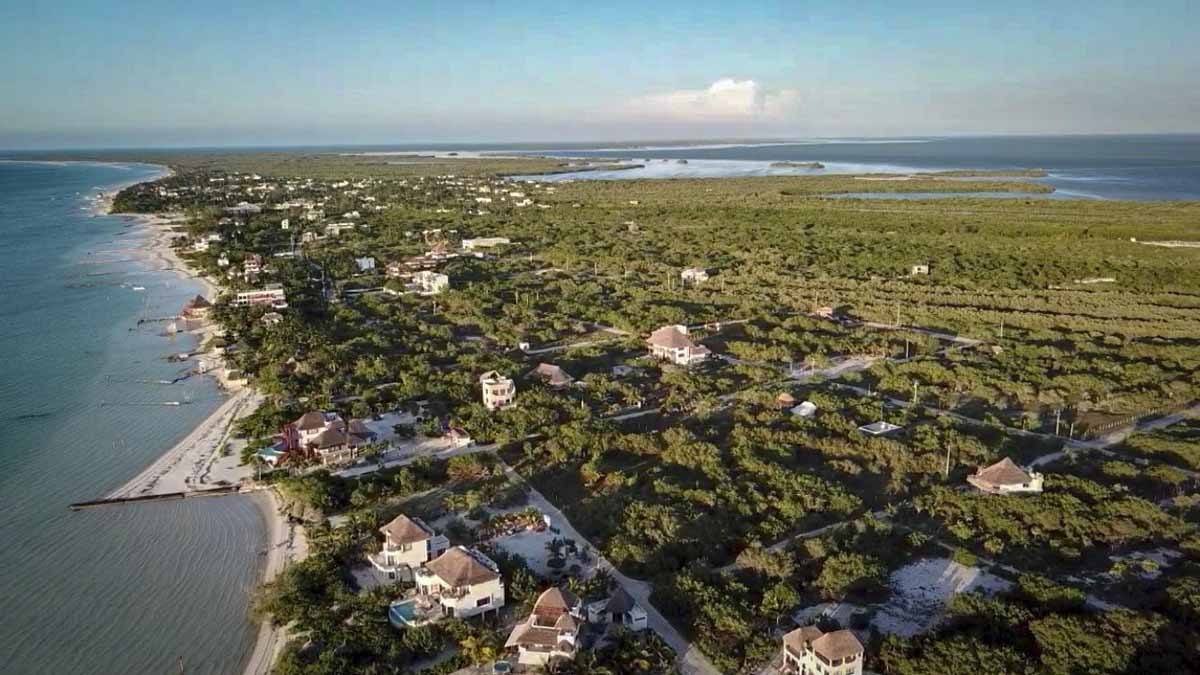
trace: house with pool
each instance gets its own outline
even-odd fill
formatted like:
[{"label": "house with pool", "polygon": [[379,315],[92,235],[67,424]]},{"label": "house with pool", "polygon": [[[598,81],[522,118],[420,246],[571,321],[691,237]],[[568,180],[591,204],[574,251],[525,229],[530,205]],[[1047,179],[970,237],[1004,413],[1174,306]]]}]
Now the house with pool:
[{"label": "house with pool", "polygon": [[416,626],[434,622],[446,617],[467,618],[498,610],[505,605],[505,587],[496,563],[477,549],[456,545],[414,571],[415,592],[392,603],[389,609],[389,620],[397,626]]}]

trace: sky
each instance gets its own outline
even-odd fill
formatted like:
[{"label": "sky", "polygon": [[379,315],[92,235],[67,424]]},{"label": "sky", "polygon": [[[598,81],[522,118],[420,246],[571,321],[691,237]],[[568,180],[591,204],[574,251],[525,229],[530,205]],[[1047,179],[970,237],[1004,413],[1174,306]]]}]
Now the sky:
[{"label": "sky", "polygon": [[756,138],[870,137],[1010,133],[1163,133],[1200,131],[1200,3],[1195,0],[943,2],[719,2],[662,0],[629,2],[373,2],[288,2],[0,0],[0,149],[48,148]]}]

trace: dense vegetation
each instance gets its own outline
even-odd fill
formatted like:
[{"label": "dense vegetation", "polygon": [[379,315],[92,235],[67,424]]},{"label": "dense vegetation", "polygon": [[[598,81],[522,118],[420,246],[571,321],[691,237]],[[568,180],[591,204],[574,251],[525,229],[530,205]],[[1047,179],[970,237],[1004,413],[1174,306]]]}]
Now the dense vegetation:
[{"label": "dense vegetation", "polygon": [[[262,322],[263,310],[216,303],[229,363],[248,375],[268,400],[240,429],[260,443],[309,407],[361,417],[401,408],[427,411],[427,420],[407,433],[437,436],[451,427],[503,445],[498,455],[555,504],[622,571],[652,583],[654,602],[726,672],[752,672],[772,656],[795,608],[841,600],[872,608],[887,600],[889,575],[913,559],[937,555],[990,568],[1016,585],[1001,597],[961,596],[939,630],[909,640],[876,638],[869,646],[872,669],[892,673],[980,673],[1185,672],[1197,662],[1198,598],[1195,479],[1200,457],[1194,422],[1132,436],[1106,456],[1065,455],[1045,467],[1045,493],[1001,498],[962,490],[969,472],[1002,458],[1056,457],[1066,435],[1096,437],[1116,425],[1186,407],[1200,397],[1200,268],[1197,250],[1145,247],[1135,239],[1195,239],[1200,205],[965,198],[891,201],[823,198],[845,192],[1039,190],[1030,181],[971,181],[967,175],[880,182],[841,176],[514,184],[488,174],[555,170],[546,160],[426,160],[323,156],[214,155],[172,158],[178,175],[120,193],[118,210],[180,212],[180,245],[217,232],[221,244],[186,256],[234,290],[281,282],[291,305],[276,325]],[[297,516],[316,523],[336,513],[347,517],[339,529],[312,525],[313,555],[263,592],[260,609],[295,630],[280,672],[395,672],[455,646],[454,666],[495,656],[495,627],[456,624],[400,633],[387,626],[385,594],[358,593],[346,571],[375,545],[374,528],[401,510],[452,519],[452,539],[471,543],[488,505],[520,506],[525,488],[488,454],[344,479],[319,472],[272,477]],[[394,295],[403,285],[383,275],[383,265],[478,236],[509,237],[510,246],[440,262],[452,288],[436,296]],[[693,326],[692,336],[726,358],[686,370],[646,361],[639,334],[676,322]],[[575,665],[577,672],[663,672],[664,649],[658,641],[627,638]],[[494,368],[518,379],[518,406],[491,414],[479,403],[478,375]],[[1186,557],[1155,578],[1125,557],[1160,546]],[[517,561],[503,559],[514,605],[526,601],[540,584]],[[541,361],[559,365],[585,386],[554,390],[527,376]],[[258,279],[228,274],[252,253],[268,256],[270,271]],[[775,402],[782,392],[816,405],[816,417],[795,417]],[[325,237],[323,223],[360,211],[353,231]],[[888,436],[868,437],[858,427],[883,419],[903,428]],[[709,269],[709,282],[683,285],[678,272],[693,265]],[[273,207],[232,218],[225,210],[245,201]],[[1084,587],[1124,605],[1086,604]],[[520,191],[537,204],[520,208],[502,195]],[[374,256],[378,269],[359,272],[354,259]]]}]

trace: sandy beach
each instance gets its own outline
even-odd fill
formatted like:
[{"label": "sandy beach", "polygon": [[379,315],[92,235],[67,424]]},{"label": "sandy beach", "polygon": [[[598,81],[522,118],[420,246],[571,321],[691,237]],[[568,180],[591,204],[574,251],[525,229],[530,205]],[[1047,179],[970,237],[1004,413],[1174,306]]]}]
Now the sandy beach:
[{"label": "sandy beach", "polygon": [[[254,476],[254,469],[240,464],[240,452],[243,442],[233,437],[234,423],[258,408],[264,397],[251,387],[238,387],[214,412],[178,443],[132,479],[107,496],[112,498],[206,489],[239,483]],[[207,298],[214,301],[221,289],[212,280],[193,271],[172,246],[183,216],[110,213],[116,190],[99,194],[93,203],[96,212],[131,218],[145,238],[136,251],[154,266],[200,283]],[[267,543],[260,583],[270,582],[291,562],[302,559],[308,551],[303,528],[290,522],[280,511],[280,502],[274,489],[256,492],[252,497],[261,508],[267,528]],[[245,667],[247,675],[266,675],[286,642],[286,631],[264,621],[259,626],[255,646]],[[216,327],[210,326],[200,330],[199,340],[202,345],[215,333]],[[211,372],[228,392],[230,385],[219,376],[220,369]],[[173,174],[168,168],[160,178]]]},{"label": "sandy beach", "polygon": [[[268,528],[268,543],[264,568],[260,584],[270,582],[290,563],[304,558],[307,552],[307,543],[303,528],[288,521],[280,511],[281,503],[274,489],[254,495],[263,512]],[[244,670],[245,675],[267,675],[287,641],[286,628],[274,627],[268,619],[260,623],[254,648]]]}]

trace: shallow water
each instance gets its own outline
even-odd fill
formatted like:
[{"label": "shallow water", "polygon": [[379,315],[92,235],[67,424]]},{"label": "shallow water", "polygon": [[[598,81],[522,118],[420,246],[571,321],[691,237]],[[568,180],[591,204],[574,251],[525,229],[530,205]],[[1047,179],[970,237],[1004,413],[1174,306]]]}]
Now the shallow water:
[{"label": "shallow water", "polygon": [[[520,149],[524,154],[628,160],[646,167],[620,171],[577,172],[546,177],[525,177],[552,181],[575,180],[871,173],[901,173],[969,169],[995,170],[1040,168],[1050,173],[1040,181],[1053,186],[1067,197],[1142,200],[1200,200],[1200,135],[1132,135],[1128,136],[1028,136],[837,140],[766,144],[724,144],[606,148],[580,146],[547,148],[543,150]],[[822,162],[824,169],[771,167],[771,162]]]},{"label": "shallow water", "polygon": [[[161,323],[137,327],[138,318],[171,316],[199,287],[138,257],[136,248],[144,239],[124,218],[91,216],[87,199],[98,188],[152,178],[159,169],[142,165],[0,163],[0,348],[5,356],[0,367],[0,485],[0,565],[6,586],[0,597],[0,670],[7,673],[176,673],[181,657],[188,673],[235,672],[251,650],[254,631],[245,611],[259,572],[259,551],[264,548],[265,526],[260,510],[249,498],[237,497],[69,512],[68,503],[101,497],[137,474],[215,409],[222,397],[212,381],[196,377],[171,386],[138,381],[175,378],[185,366],[166,362],[164,356],[192,348],[194,337],[160,337]],[[180,406],[152,405],[166,401],[188,401]]]}]

